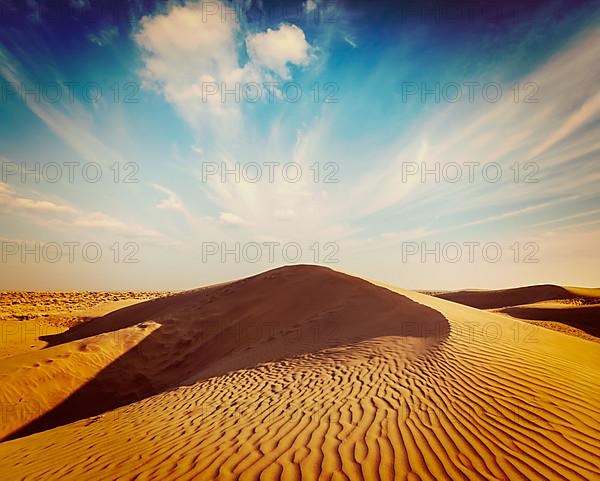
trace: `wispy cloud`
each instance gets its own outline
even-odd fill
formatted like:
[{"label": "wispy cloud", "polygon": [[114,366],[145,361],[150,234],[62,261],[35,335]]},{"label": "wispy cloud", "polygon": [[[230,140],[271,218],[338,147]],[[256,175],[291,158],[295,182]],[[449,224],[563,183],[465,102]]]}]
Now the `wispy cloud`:
[{"label": "wispy cloud", "polygon": [[[377,149],[375,166],[345,181],[345,189],[336,189],[336,185],[316,184],[308,174],[295,183],[284,182],[278,170],[275,182],[222,182],[217,175],[201,186],[215,210],[222,213],[221,224],[236,224],[248,237],[307,238],[318,233],[324,238],[347,238],[363,234],[362,222],[374,215],[393,209],[402,211],[417,205],[431,212],[441,212],[448,220],[432,229],[427,215],[407,222],[397,221],[391,227],[400,232],[465,230],[485,224],[499,225],[500,221],[519,218],[555,206],[569,206],[569,200],[583,188],[593,186],[594,163],[591,158],[580,164],[571,182],[561,168],[576,156],[580,158],[595,151],[589,134],[598,131],[595,74],[589,70],[590,57],[598,50],[598,32],[594,31],[568,50],[522,79],[520,83],[535,82],[540,91],[538,104],[515,102],[510,89],[498,104],[483,102],[441,106],[429,115],[417,121],[410,130],[416,135],[406,135]],[[260,159],[264,162],[281,162],[280,152],[288,151],[287,160],[302,166],[306,175],[314,161],[323,160],[326,147],[336,125],[336,114],[324,114],[297,134],[292,148],[282,142],[279,122],[275,121],[261,146]],[[441,168],[449,162],[455,162],[464,169],[461,182],[433,181],[431,174],[423,184],[420,174],[406,177],[403,167],[409,162],[428,169]],[[482,166],[496,162],[502,169],[502,178],[497,182],[485,181],[479,169],[476,182],[469,182],[468,163]],[[219,160],[231,171],[241,161],[231,152],[221,149]],[[538,183],[525,183],[524,178],[532,171],[524,166],[533,153],[539,170],[532,177]],[[478,220],[464,222],[465,215],[479,207]],[[164,206],[180,205],[169,193]],[[582,72],[574,88],[572,70]],[[206,57],[199,56],[195,61],[202,63],[210,61],[212,52]],[[213,154],[203,152],[206,157],[214,159]],[[561,58],[569,59],[565,66]],[[561,118],[572,119],[562,123]]]},{"label": "wispy cloud", "polygon": [[112,44],[115,39],[119,33],[117,26],[112,26],[101,30],[97,33],[90,33],[87,37],[89,41],[101,47],[103,47]]},{"label": "wispy cloud", "polygon": [[166,195],[166,197],[162,199],[156,207],[160,209],[167,209],[182,212],[187,212],[187,208],[184,206],[183,202],[176,193],[167,188],[157,184],[151,184],[154,188]]},{"label": "wispy cloud", "polygon": [[162,244],[169,243],[168,239],[156,230],[137,223],[131,223],[101,212],[84,210],[64,202],[60,202],[39,198],[26,197],[8,184],[0,182],[0,210],[10,214],[13,218],[21,216],[38,225],[91,229],[99,233],[111,232],[125,236],[144,239]]},{"label": "wispy cloud", "polygon": [[561,217],[544,222],[534,224],[535,227],[540,227],[560,223],[574,219],[578,219],[582,217],[586,217],[598,214],[600,214],[600,209],[593,209],[587,211]]},{"label": "wispy cloud", "polygon": [[345,42],[353,48],[357,48],[358,46],[354,38],[353,37],[349,35],[346,35],[343,37]]},{"label": "wispy cloud", "polygon": [[[123,160],[121,156],[100,140],[93,132],[93,119],[89,113],[76,102],[69,102],[65,99],[59,103],[50,102],[42,96],[39,100],[32,96],[23,96],[23,100],[27,106],[48,128],[52,132],[83,159],[89,162],[95,162],[107,166]],[[6,81],[18,86],[35,84],[20,67],[17,61],[4,49],[0,45],[0,76],[4,77]]]}]

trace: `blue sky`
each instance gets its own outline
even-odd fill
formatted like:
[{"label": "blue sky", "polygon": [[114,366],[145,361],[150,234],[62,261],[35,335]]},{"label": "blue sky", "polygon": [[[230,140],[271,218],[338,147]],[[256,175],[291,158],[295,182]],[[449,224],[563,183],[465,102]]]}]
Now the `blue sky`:
[{"label": "blue sky", "polygon": [[[0,55],[1,98],[0,119],[0,237],[3,253],[0,289],[182,289],[248,275],[286,263],[283,246],[300,247],[302,262],[314,262],[409,288],[499,287],[537,283],[598,286],[600,217],[598,181],[600,42],[597,2],[470,3],[471,8],[431,2],[425,8],[414,3],[304,2],[271,3],[163,2],[49,1],[1,2]],[[98,262],[92,262],[77,249],[92,242],[102,249]],[[290,163],[303,174],[293,183],[281,169]],[[218,175],[225,167],[247,173],[238,179]],[[57,243],[62,255],[55,263],[47,261]],[[248,179],[257,164],[263,171],[257,183]],[[59,180],[51,181],[56,163],[63,169]],[[71,260],[65,243],[78,243]],[[220,255],[232,248],[240,253],[239,263],[234,254]],[[103,178],[90,182],[99,168]],[[262,256],[254,263],[256,244]]]}]

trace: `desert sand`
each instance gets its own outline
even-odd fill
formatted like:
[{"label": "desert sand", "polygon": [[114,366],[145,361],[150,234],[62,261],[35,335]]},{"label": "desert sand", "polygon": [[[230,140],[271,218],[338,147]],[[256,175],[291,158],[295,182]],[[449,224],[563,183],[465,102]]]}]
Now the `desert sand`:
[{"label": "desert sand", "polygon": [[[507,308],[486,300],[476,308],[434,296],[385,286],[318,266],[288,266],[230,283],[186,292],[129,306],[40,338],[46,347],[19,353],[0,360],[0,394],[2,413],[0,456],[1,479],[178,479],[268,480],[273,479],[383,480],[494,479],[543,480],[549,479],[588,480],[600,477],[600,346],[596,343],[532,325],[488,309]],[[512,307],[550,300],[515,296]]]},{"label": "desert sand", "polygon": [[96,292],[77,291],[69,292],[32,292],[0,291],[0,359],[35,350],[45,347],[46,343],[38,338],[48,335],[62,332],[68,328],[106,314],[117,309],[147,300],[168,295],[169,292]]}]

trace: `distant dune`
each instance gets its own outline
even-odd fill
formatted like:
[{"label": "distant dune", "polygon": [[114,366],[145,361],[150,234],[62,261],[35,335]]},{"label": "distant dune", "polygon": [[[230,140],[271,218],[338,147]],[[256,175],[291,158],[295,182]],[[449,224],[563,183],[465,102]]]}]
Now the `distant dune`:
[{"label": "distant dune", "polygon": [[571,288],[552,285],[536,285],[509,289],[493,290],[466,290],[438,293],[436,297],[449,300],[480,309],[493,309],[535,303],[543,301],[556,300],[567,300],[584,299],[600,301],[600,289]]},{"label": "distant dune", "polygon": [[[600,349],[595,343],[532,326],[509,317],[419,293],[389,288],[318,266],[295,266],[277,269],[242,280],[136,304],[45,338],[50,347],[0,360],[0,402],[11,409],[1,434],[13,438],[0,444],[0,471],[5,479],[239,479],[424,480],[457,479],[588,480],[600,477],[600,371]],[[544,301],[554,286],[538,286],[511,305]]]},{"label": "distant dune", "polygon": [[497,290],[466,290],[449,292],[431,293],[437,297],[481,309],[494,310],[527,321],[533,324],[590,340],[600,342],[600,288],[563,287],[554,285],[535,285],[517,288]]},{"label": "distant dune", "polygon": [[[564,332],[600,342],[600,304],[589,306],[547,306],[542,303],[529,305],[504,308],[500,312],[504,313],[516,318],[522,319],[543,327],[552,328]],[[587,333],[586,337],[583,333]]]}]

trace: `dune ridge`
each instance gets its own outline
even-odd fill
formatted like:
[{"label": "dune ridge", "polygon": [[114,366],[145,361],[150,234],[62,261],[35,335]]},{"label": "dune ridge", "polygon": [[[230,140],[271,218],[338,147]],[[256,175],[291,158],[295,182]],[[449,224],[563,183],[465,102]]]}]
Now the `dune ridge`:
[{"label": "dune ridge", "polygon": [[[243,366],[235,351],[216,361],[226,370],[95,416],[0,444],[0,470],[15,479],[100,479],[109,471],[115,479],[221,479],[260,480],[283,479],[382,480],[497,479],[538,480],[549,479],[588,480],[600,477],[600,450],[596,442],[600,435],[600,351],[596,344],[532,326],[500,315],[410,291],[378,287],[360,280],[311,268],[274,270],[271,284],[263,277],[243,285],[268,291],[299,276],[306,283],[325,289],[324,281],[336,284],[336,302],[352,306],[339,312],[352,316],[353,334],[340,334],[333,343],[313,342],[285,357],[257,354]],[[379,300],[363,311],[357,310],[356,297],[365,302],[375,294]],[[429,319],[428,329],[414,331],[414,319]],[[369,334],[369,320],[379,318],[381,329]],[[284,302],[274,296],[271,303]],[[159,327],[144,339],[161,331]]]}]

